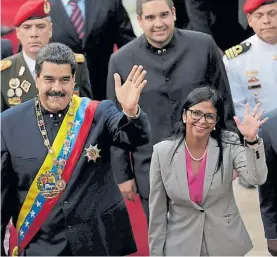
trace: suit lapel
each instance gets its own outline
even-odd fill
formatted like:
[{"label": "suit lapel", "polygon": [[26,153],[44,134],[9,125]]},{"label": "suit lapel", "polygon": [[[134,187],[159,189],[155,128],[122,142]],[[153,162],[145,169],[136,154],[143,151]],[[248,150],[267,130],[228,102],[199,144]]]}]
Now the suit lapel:
[{"label": "suit lapel", "polygon": [[[70,37],[75,38],[73,39],[79,40],[76,30],[73,25],[65,9],[61,0],[52,0],[51,3],[51,11],[50,16],[52,12],[53,13],[53,17],[57,17],[57,21],[63,29],[64,29],[68,32],[66,34]],[[62,21],[62,23],[61,25],[58,21]]]},{"label": "suit lapel", "polygon": [[[183,142],[178,148],[175,153],[173,157],[173,170],[176,174],[178,182],[179,187],[184,199],[194,207],[197,209],[201,209],[201,207],[199,206],[190,199],[189,191],[189,187],[187,177],[187,173],[185,155],[185,147]],[[175,141],[175,145],[174,150],[178,144],[179,139]]]},{"label": "suit lapel", "polygon": [[85,44],[88,39],[88,36],[92,33],[90,33],[95,25],[96,23],[97,25],[98,14],[101,12],[98,10],[101,6],[101,0],[100,2],[96,4],[96,1],[89,0],[85,0],[85,36],[82,43],[84,49]]},{"label": "suit lapel", "polygon": [[219,148],[216,140],[210,137],[208,144],[207,159],[205,173],[204,186],[203,190],[203,194],[202,203],[204,202],[205,198],[206,198],[212,182],[215,171],[216,173],[216,169],[218,158],[219,152]]}]

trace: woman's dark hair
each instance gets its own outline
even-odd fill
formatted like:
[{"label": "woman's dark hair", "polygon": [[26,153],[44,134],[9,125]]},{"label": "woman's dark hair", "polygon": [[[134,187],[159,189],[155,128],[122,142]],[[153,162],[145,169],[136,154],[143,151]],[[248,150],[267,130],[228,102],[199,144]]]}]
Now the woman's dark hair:
[{"label": "woman's dark hair", "polygon": [[226,126],[224,118],[224,100],[217,91],[209,87],[201,87],[193,90],[188,96],[183,106],[180,117],[180,121],[175,124],[174,129],[169,138],[171,140],[180,139],[177,146],[174,151],[175,152],[184,141],[186,134],[186,125],[183,121],[183,112],[189,110],[189,108],[195,105],[205,101],[210,101],[217,111],[218,120],[215,127],[216,129],[211,132],[211,136],[217,141],[219,149],[219,154],[217,164],[216,173],[220,168],[223,171],[223,152],[222,139],[221,135],[223,130],[226,130]]}]

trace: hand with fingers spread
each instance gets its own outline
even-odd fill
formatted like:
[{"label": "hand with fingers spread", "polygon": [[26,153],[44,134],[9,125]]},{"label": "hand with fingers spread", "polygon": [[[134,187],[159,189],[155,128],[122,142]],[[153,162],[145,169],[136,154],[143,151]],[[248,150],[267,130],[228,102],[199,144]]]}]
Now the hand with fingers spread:
[{"label": "hand with fingers spread", "polygon": [[118,102],[120,103],[123,110],[126,115],[131,116],[135,116],[138,112],[138,104],[142,89],[144,88],[147,82],[145,79],[146,73],[142,66],[139,66],[135,65],[132,69],[125,83],[122,86],[121,79],[118,73],[114,73],[115,86],[115,90]]},{"label": "hand with fingers spread", "polygon": [[244,120],[241,122],[238,117],[235,116],[234,119],[238,128],[246,141],[251,142],[255,141],[257,137],[258,131],[260,126],[264,124],[268,119],[268,118],[261,119],[264,113],[264,109],[258,113],[258,111],[260,106],[259,102],[254,108],[252,113],[250,113],[249,108],[249,104],[246,104],[244,116]]}]

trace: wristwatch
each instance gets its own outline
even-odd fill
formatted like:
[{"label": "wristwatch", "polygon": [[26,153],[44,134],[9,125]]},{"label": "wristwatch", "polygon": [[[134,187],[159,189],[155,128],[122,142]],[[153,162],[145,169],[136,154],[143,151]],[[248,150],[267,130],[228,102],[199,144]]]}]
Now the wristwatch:
[{"label": "wristwatch", "polygon": [[138,106],[138,111],[136,115],[131,116],[127,114],[123,111],[124,114],[130,119],[137,119],[140,115],[141,109],[139,105]]},{"label": "wristwatch", "polygon": [[259,137],[257,134],[256,139],[257,140],[251,141],[253,142],[247,141],[245,138],[244,141],[249,145],[254,145],[258,143],[259,141]]}]

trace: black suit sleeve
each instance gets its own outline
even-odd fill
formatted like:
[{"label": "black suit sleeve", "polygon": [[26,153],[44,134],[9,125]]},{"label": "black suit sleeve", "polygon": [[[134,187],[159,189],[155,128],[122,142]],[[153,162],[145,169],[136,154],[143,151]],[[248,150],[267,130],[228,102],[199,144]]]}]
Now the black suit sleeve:
[{"label": "black suit sleeve", "polygon": [[126,44],[135,38],[136,38],[133,29],[130,19],[122,3],[122,0],[117,0],[116,3],[116,22],[116,27],[117,31],[116,36],[116,42],[115,42],[119,48],[124,45]]},{"label": "black suit sleeve", "polygon": [[192,30],[201,32],[209,34],[211,34],[211,25],[210,10],[209,5],[207,0],[182,0],[186,3],[185,4],[189,21],[188,29],[192,29]]},{"label": "black suit sleeve", "polygon": [[[130,159],[130,152],[126,150],[116,147],[112,146],[111,149],[111,166],[115,175],[116,179],[119,184],[132,179],[134,178],[134,175]],[[119,103],[118,103],[116,98],[114,80],[113,76],[116,71],[116,65],[114,59],[114,55],[112,55],[109,64],[109,66],[107,84],[107,99],[109,99],[113,101],[116,105],[119,110],[120,108]]]},{"label": "black suit sleeve", "polygon": [[11,162],[11,158],[6,146],[3,136],[1,131],[1,256],[5,255],[4,244],[4,240],[5,236],[6,228],[10,220],[13,215],[15,203],[16,202],[15,195],[15,191],[16,187],[14,183],[16,181],[13,169]]},{"label": "black suit sleeve", "polygon": [[93,99],[91,86],[89,76],[89,74],[86,61],[82,62],[84,63],[78,63],[78,69],[76,73],[76,83],[79,88],[79,95],[82,97],[87,97],[91,99]]},{"label": "black suit sleeve", "polygon": [[122,113],[124,112],[119,112],[112,101],[106,100],[99,107],[103,113],[105,117],[105,125],[112,141],[112,144],[118,147],[125,149],[131,150],[139,146],[149,143],[150,135],[150,126],[146,115],[141,109],[139,117],[135,119],[131,119]]},{"label": "black suit sleeve", "polygon": [[[277,153],[275,152],[272,144],[273,140],[277,141],[276,139],[272,139],[268,132],[269,126],[265,126],[260,132],[259,135],[263,138],[264,142],[266,157],[266,161],[268,168],[268,174],[267,181],[263,185],[259,187],[260,207],[262,219],[264,225],[265,235],[267,239],[277,239],[277,177],[276,173],[277,161]],[[276,147],[277,150],[277,146]]]},{"label": "black suit sleeve", "polygon": [[229,129],[233,131],[236,130],[236,126],[234,121],[233,118],[235,115],[234,107],[231,92],[229,83],[224,64],[220,55],[219,49],[217,48],[216,44],[212,38],[210,36],[210,49],[209,64],[208,66],[206,75],[207,75],[206,81],[208,81],[210,86],[211,85],[220,93],[223,98],[224,102],[225,113],[221,115],[224,115],[225,122],[228,128]]}]

